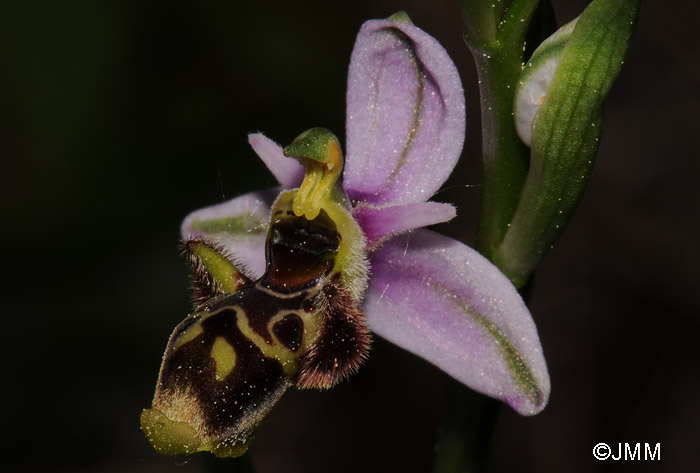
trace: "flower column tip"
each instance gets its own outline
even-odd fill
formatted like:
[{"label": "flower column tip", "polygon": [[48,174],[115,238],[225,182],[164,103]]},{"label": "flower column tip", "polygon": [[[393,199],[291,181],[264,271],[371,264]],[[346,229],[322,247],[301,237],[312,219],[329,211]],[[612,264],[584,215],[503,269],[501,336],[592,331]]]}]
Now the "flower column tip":
[{"label": "flower column tip", "polygon": [[301,134],[289,145],[283,151],[285,156],[295,158],[301,162],[305,170],[305,176],[293,203],[293,210],[296,216],[304,216],[309,220],[315,219],[318,215],[325,200],[331,198],[337,182],[342,172],[343,166],[343,156],[339,140],[331,131],[325,128],[313,128]]}]

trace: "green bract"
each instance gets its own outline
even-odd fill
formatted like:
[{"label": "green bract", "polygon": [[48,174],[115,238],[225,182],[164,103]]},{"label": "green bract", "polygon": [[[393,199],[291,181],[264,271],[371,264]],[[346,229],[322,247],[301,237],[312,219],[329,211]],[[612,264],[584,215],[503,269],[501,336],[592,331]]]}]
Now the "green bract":
[{"label": "green bract", "polygon": [[[602,129],[602,118],[604,101],[621,67],[630,44],[641,0],[595,0],[581,15],[567,40],[566,26],[534,53],[530,64],[524,70],[519,91],[528,90],[529,81],[543,81],[543,76],[538,70],[552,64],[551,59],[558,55],[557,63],[539,109],[531,113],[532,125],[530,165],[516,210],[503,240],[493,253],[493,261],[519,288],[526,283],[530,275],[555,242],[576,208],[590,176]],[[526,94],[516,100],[526,100]],[[520,106],[516,103],[516,114]]]}]

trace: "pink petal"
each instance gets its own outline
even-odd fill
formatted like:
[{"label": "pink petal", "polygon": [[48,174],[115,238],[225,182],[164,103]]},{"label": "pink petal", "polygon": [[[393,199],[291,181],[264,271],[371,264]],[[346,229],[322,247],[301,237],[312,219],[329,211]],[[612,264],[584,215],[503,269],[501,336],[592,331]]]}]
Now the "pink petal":
[{"label": "pink petal", "polygon": [[434,194],[450,174],[461,153],[465,131],[465,112],[463,91],[458,73],[447,53],[436,40],[418,28],[408,24],[383,20],[371,20],[362,26],[353,50],[349,72],[347,98],[347,159],[344,176],[345,188],[353,200],[378,204],[387,203],[425,202]]},{"label": "pink petal", "polygon": [[254,150],[282,186],[288,188],[298,187],[302,182],[304,175],[304,169],[298,161],[284,156],[282,149],[278,144],[266,137],[260,133],[248,134],[249,143]]},{"label": "pink petal", "polygon": [[453,205],[433,202],[420,202],[410,204],[381,207],[375,207],[363,204],[354,209],[353,215],[361,227],[367,239],[370,249],[388,237],[396,234],[431,225],[448,221],[456,216],[456,211]]},{"label": "pink petal", "polygon": [[245,194],[223,203],[197,210],[188,215],[182,223],[181,232],[183,239],[204,238],[220,246],[234,258],[234,263],[248,278],[257,279],[263,275],[266,266],[265,253],[265,243],[271,205],[282,189],[277,188]]},{"label": "pink petal", "polygon": [[370,328],[386,339],[424,358],[473,389],[506,402],[522,415],[533,415],[542,410],[547,403],[550,387],[549,377],[535,325],[527,308],[516,290],[499,270],[474,250],[452,239],[427,230],[418,230],[414,233],[392,239],[371,256],[372,278],[365,303]]}]

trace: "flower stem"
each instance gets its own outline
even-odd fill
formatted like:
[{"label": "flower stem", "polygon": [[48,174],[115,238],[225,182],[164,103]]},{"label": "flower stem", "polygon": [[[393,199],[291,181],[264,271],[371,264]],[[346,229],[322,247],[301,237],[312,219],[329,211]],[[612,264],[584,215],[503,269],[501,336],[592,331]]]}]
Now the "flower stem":
[{"label": "flower stem", "polygon": [[444,406],[432,473],[476,473],[485,471],[490,448],[490,442],[499,408],[501,404],[494,399],[484,396],[469,389],[459,382],[450,378],[447,383]]},{"label": "flower stem", "polygon": [[[529,151],[517,136],[513,120],[513,99],[516,82],[522,69],[524,44],[528,26],[539,0],[515,0],[500,14],[502,8],[478,9],[473,5],[487,3],[476,0],[462,0],[465,17],[465,39],[475,59],[479,81],[481,102],[483,179],[480,218],[477,239],[477,249],[489,259],[502,240],[517,205],[523,183],[527,172]],[[480,26],[470,26],[471,18],[466,16],[475,10],[480,13],[474,19]],[[493,22],[495,30],[491,35],[488,27]],[[480,36],[474,35],[474,31],[487,32]]]},{"label": "flower stem", "polygon": [[482,148],[483,170],[481,204],[477,241],[477,249],[489,259],[502,240],[516,207],[527,168],[527,148],[518,140],[512,120],[503,120],[504,116],[511,117],[513,104],[512,97],[506,94],[511,86],[506,86],[507,78],[517,77],[502,59],[491,56],[479,56],[475,54],[481,88],[482,116]]}]

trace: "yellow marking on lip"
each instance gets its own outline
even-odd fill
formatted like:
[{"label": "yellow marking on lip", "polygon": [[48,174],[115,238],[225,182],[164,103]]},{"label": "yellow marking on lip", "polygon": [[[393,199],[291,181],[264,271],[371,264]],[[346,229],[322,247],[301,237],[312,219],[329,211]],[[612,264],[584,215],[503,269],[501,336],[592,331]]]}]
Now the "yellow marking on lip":
[{"label": "yellow marking on lip", "polygon": [[243,310],[237,310],[237,325],[243,335],[260,349],[265,357],[277,359],[281,363],[283,370],[290,379],[296,371],[297,365],[296,363],[298,356],[282,345],[275,337],[272,344],[266,342],[264,338],[255,332],[250,325],[249,319]]},{"label": "yellow marking on lip", "polygon": [[214,341],[211,352],[211,356],[214,360],[216,365],[216,372],[215,376],[217,381],[223,381],[228,376],[235,366],[236,362],[236,354],[234,348],[224,338],[219,336]]},{"label": "yellow marking on lip", "polygon": [[[267,326],[272,336],[272,343],[266,342],[264,338],[255,332],[252,328],[246,314],[241,310],[237,310],[237,325],[244,336],[258,347],[266,357],[276,359],[281,363],[283,370],[288,377],[292,378],[296,372],[298,358],[306,352],[317,336],[318,314],[314,313],[308,314],[303,311],[285,311],[273,316]],[[290,313],[298,314],[304,324],[303,340],[299,350],[292,352],[281,343],[272,330],[272,326],[277,322]]]},{"label": "yellow marking on lip", "polygon": [[[307,351],[318,336],[318,330],[319,318],[317,313],[308,314],[302,310],[297,311],[287,311],[281,312],[270,319],[266,326],[274,341],[273,343],[282,349],[287,351],[291,354],[296,353],[296,356],[300,356]],[[290,314],[294,314],[300,317],[303,326],[302,341],[298,350],[294,352],[289,351],[279,339],[274,331],[274,325]]]},{"label": "yellow marking on lip", "polygon": [[201,325],[201,320],[194,324],[185,331],[177,340],[173,346],[173,351],[175,351],[183,345],[191,341],[201,334],[202,334],[204,330]]}]

